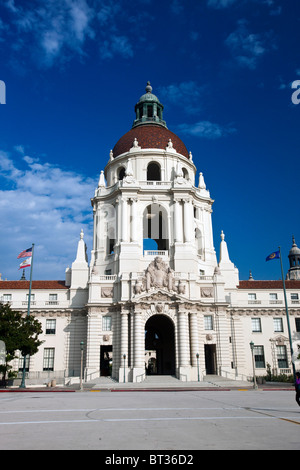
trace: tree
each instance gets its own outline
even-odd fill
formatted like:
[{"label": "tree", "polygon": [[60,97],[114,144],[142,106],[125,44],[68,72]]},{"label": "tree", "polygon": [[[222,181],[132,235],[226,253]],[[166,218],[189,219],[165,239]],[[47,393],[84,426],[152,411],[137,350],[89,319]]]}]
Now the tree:
[{"label": "tree", "polygon": [[38,350],[39,346],[44,342],[37,339],[42,332],[42,326],[40,322],[31,315],[24,316],[22,313],[12,310],[9,304],[5,304],[0,306],[0,340],[5,341],[6,351],[6,361],[5,365],[0,366],[0,371],[3,375],[4,383],[6,380],[6,374],[11,368],[8,363],[16,357],[16,351],[20,351],[23,357],[34,355]]}]

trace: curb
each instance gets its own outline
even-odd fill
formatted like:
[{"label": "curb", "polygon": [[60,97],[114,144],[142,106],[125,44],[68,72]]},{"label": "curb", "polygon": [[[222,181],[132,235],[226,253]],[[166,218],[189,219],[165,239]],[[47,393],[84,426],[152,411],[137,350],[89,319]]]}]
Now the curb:
[{"label": "curb", "polygon": [[52,392],[58,393],[62,393],[66,392],[68,393],[72,392],[76,392],[76,390],[60,389],[54,389],[50,390],[46,389],[40,389],[31,388],[27,389],[2,389],[1,388],[0,393],[54,393]]}]

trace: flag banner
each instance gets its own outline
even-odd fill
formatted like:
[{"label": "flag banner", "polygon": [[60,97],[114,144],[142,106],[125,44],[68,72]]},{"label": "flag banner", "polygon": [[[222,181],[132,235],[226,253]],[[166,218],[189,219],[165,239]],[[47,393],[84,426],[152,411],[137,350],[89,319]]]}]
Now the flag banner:
[{"label": "flag banner", "polygon": [[280,259],[280,252],[278,251],[276,251],[272,253],[266,258],[266,262],[267,261],[275,259]]},{"label": "flag banner", "polygon": [[27,256],[32,256],[32,248],[28,248],[30,249],[24,250],[18,255],[17,259],[22,258],[29,257]]},{"label": "flag banner", "polygon": [[31,265],[31,258],[27,258],[27,259],[23,261],[20,265],[19,269],[26,268],[26,267],[30,267]]}]

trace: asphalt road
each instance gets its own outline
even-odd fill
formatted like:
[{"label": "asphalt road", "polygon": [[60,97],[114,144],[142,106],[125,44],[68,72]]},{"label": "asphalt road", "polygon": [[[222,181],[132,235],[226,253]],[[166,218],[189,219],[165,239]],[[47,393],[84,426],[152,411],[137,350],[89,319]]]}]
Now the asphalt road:
[{"label": "asphalt road", "polygon": [[[201,450],[265,450],[300,450],[300,409],[295,400],[294,391],[230,391],[130,392],[94,392],[90,391],[69,393],[48,392],[48,393],[0,393],[0,450],[27,450],[103,450],[102,454],[103,458],[121,458],[124,450],[133,452],[125,455],[137,455],[134,451],[149,450],[153,455],[160,454],[176,453]],[[136,461],[121,462],[133,467],[139,467]]]}]

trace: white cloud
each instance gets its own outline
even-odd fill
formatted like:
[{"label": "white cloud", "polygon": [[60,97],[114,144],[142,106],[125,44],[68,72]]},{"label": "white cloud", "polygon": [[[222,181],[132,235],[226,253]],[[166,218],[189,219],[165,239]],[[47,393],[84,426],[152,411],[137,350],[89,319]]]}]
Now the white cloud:
[{"label": "white cloud", "polygon": [[159,93],[162,98],[173,105],[181,106],[182,110],[192,114],[198,112],[202,107],[202,99],[204,91],[207,88],[203,85],[199,85],[194,81],[187,81],[176,84],[175,83],[165,86],[159,88]]},{"label": "white cloud", "polygon": [[235,133],[236,129],[230,125],[228,126],[222,126],[216,123],[213,123],[209,121],[200,121],[193,124],[181,124],[177,127],[178,131],[184,134],[202,138],[211,139],[216,139]]},{"label": "white cloud", "polygon": [[226,8],[230,6],[236,2],[236,0],[208,0],[207,4],[208,6],[213,8],[218,9]]},{"label": "white cloud", "polygon": [[[39,66],[50,67],[57,63],[64,63],[75,55],[82,57],[86,54],[86,45],[89,40],[96,41],[99,46],[101,58],[112,58],[117,54],[130,59],[133,55],[133,44],[128,36],[119,32],[118,24],[120,19],[130,22],[122,8],[122,0],[104,0],[100,2],[91,0],[50,0],[43,2],[32,0],[30,7],[25,4],[17,6],[13,0],[6,0],[5,5],[11,16],[9,25],[10,33],[10,43],[13,36],[14,38],[11,48],[15,53],[21,51],[25,52],[30,55]],[[0,30],[7,26],[3,24],[3,28],[0,22]]]},{"label": "white cloud", "polygon": [[225,41],[226,46],[229,48],[236,62],[241,66],[253,70],[257,67],[259,61],[267,51],[275,47],[271,32],[256,33],[252,33],[248,30],[247,21],[243,20],[239,20],[236,30],[229,35]]},{"label": "white cloud", "polygon": [[[35,277],[41,279],[51,279],[64,278],[64,269],[74,261],[81,228],[85,231],[85,240],[90,250],[92,241],[92,215],[90,200],[94,193],[97,181],[63,169],[45,162],[41,162],[34,158],[27,156],[17,166],[14,160],[8,152],[0,151],[0,172],[1,186],[0,197],[1,259],[1,271],[4,277],[18,279],[18,252],[29,247],[31,243],[35,243]],[[23,169],[18,167],[26,165]]]},{"label": "white cloud", "polygon": [[111,59],[117,54],[121,55],[124,58],[129,58],[133,56],[133,49],[131,44],[126,36],[122,36],[112,35],[109,39],[104,41],[101,45],[99,49],[100,51],[100,55],[102,59]]}]

